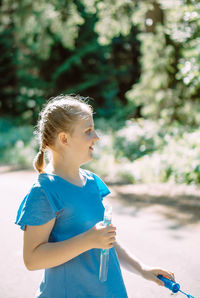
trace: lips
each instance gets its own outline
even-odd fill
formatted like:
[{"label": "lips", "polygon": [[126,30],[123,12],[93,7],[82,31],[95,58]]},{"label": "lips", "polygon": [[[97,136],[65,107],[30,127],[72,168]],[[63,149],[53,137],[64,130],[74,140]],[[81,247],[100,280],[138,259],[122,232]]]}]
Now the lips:
[{"label": "lips", "polygon": [[88,148],[93,151],[95,149],[91,146]]}]

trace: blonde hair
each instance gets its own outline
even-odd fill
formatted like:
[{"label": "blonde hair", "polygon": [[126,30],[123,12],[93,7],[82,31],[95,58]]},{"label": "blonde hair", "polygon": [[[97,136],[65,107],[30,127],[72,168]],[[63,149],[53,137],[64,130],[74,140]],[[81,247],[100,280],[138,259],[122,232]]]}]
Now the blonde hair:
[{"label": "blonde hair", "polygon": [[45,162],[44,158],[45,150],[52,147],[59,132],[65,131],[71,134],[73,133],[74,125],[77,120],[85,118],[93,114],[93,109],[88,103],[89,97],[85,98],[78,95],[60,95],[48,101],[41,111],[39,115],[39,119],[38,123],[36,127],[35,134],[38,137],[40,145],[40,149],[33,162],[33,166],[37,172],[42,173],[44,168]]}]

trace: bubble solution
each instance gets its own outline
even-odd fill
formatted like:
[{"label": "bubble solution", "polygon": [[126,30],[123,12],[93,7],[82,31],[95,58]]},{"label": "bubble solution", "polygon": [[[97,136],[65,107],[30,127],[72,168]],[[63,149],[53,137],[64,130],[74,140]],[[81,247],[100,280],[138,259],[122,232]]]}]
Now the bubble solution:
[{"label": "bubble solution", "polygon": [[189,298],[195,298],[194,296],[187,294],[184,292],[180,290],[180,285],[178,283],[174,282],[171,280],[161,275],[158,275],[157,277],[164,282],[166,288],[170,289],[173,293],[181,292],[181,293],[185,295]]}]

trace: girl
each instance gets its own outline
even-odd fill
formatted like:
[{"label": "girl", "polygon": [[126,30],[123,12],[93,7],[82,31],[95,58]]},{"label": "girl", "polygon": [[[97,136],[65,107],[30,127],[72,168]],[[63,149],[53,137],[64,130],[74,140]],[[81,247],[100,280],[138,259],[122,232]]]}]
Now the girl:
[{"label": "girl", "polygon": [[[123,298],[127,296],[118,260],[129,270],[140,275],[146,279],[153,281],[160,285],[164,285],[162,281],[157,278],[158,273],[174,280],[174,275],[168,271],[156,268],[149,268],[128,254],[115,240],[116,232],[116,227],[112,225],[105,227],[102,223],[104,212],[102,201],[110,192],[102,180],[95,174],[79,167],[92,159],[94,143],[99,139],[94,129],[93,114],[92,108],[80,96],[59,96],[47,103],[46,107],[42,110],[37,128],[40,144],[40,149],[34,161],[34,167],[39,173],[38,178],[20,205],[17,216],[16,222],[24,232],[23,256],[25,265],[28,270],[45,269],[44,278],[37,292],[36,297],[55,298],[99,297],[104,298]],[[102,284],[99,280],[100,250],[110,248],[109,267],[107,281]],[[50,151],[51,157],[48,165],[44,170],[44,155],[46,150]]]}]

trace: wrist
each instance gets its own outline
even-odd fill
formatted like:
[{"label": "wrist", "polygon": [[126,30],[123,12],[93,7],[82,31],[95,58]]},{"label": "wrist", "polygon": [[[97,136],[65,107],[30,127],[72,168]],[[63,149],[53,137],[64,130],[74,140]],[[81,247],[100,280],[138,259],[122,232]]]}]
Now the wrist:
[{"label": "wrist", "polygon": [[94,246],[91,233],[90,234],[90,230],[85,232],[84,231],[83,236],[85,240],[85,243],[88,249],[89,250],[94,248]]},{"label": "wrist", "polygon": [[151,269],[149,266],[142,264],[141,267],[141,276],[146,279],[147,272]]},{"label": "wrist", "polygon": [[137,267],[138,275],[142,276],[143,277],[144,277],[145,267],[142,263],[139,263]]},{"label": "wrist", "polygon": [[142,277],[146,276],[145,275],[146,269],[147,268],[146,265],[144,265],[141,261],[137,259],[133,259],[132,264],[132,272],[137,274],[141,276]]},{"label": "wrist", "polygon": [[143,278],[145,274],[145,266],[142,264],[141,267],[140,274]]}]

